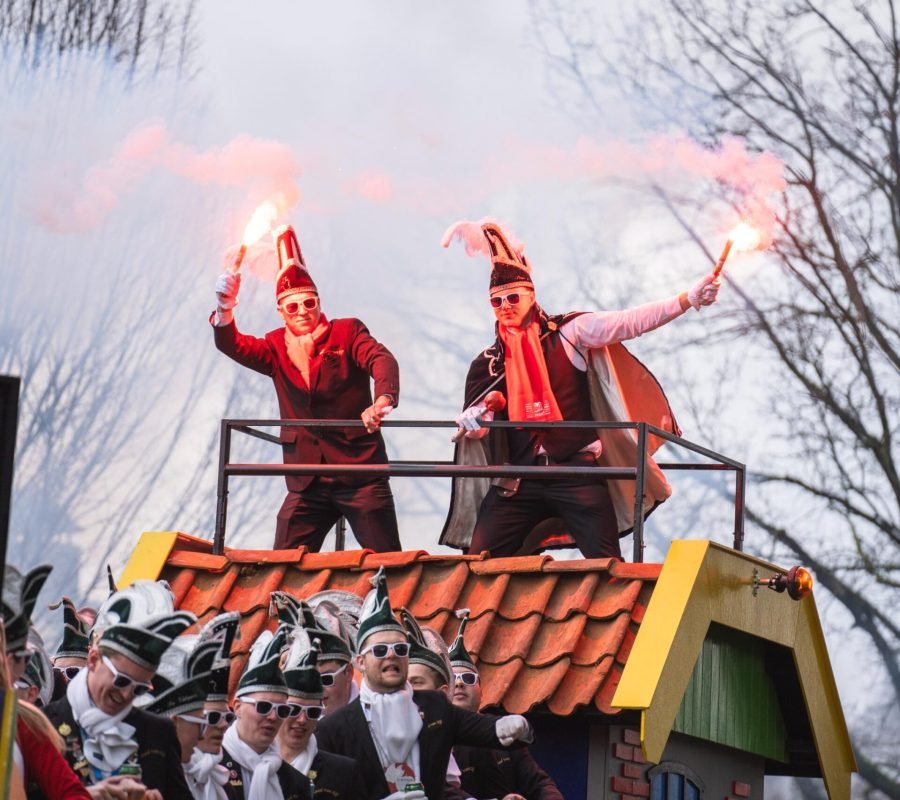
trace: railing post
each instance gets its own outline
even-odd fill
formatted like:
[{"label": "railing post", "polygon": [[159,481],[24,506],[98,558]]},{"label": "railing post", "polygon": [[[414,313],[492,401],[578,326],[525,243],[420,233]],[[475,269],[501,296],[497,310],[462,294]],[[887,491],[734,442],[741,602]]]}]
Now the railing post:
[{"label": "railing post", "polygon": [[335,527],[335,551],[344,551],[346,544],[346,518],[342,515],[337,521]]},{"label": "railing post", "polygon": [[740,468],[735,471],[735,505],[734,528],[734,539],[733,546],[735,550],[742,552],[743,548],[745,517],[745,511],[746,467],[742,465]]},{"label": "railing post", "polygon": [[230,463],[230,450],[231,430],[230,421],[223,419],[220,426],[220,442],[217,491],[217,503],[213,549],[213,554],[218,555],[224,554],[224,547],[227,512],[228,477],[225,472],[225,467]]},{"label": "railing post", "polygon": [[643,563],[644,540],[643,536],[644,518],[644,496],[645,474],[648,447],[647,438],[647,424],[643,422],[637,424],[638,435],[637,440],[637,471],[635,485],[634,521],[633,532],[633,563]]}]

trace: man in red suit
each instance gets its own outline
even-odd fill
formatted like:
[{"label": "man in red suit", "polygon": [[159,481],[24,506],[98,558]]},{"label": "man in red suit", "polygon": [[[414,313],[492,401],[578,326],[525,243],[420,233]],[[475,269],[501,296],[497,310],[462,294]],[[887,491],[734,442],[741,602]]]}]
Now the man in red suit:
[{"label": "man in red suit", "polygon": [[[382,419],[396,406],[399,398],[399,368],[396,360],[386,347],[373,338],[362,321],[354,318],[328,320],[322,312],[318,291],[307,269],[293,228],[285,225],[276,232],[276,244],[280,267],[276,282],[277,310],[286,324],[260,338],[238,332],[233,318],[241,279],[239,273],[223,273],[216,282],[217,308],[211,317],[216,347],[238,363],[273,378],[282,419],[362,419],[365,428],[283,427],[280,435],[286,464],[387,464],[385,444],[379,430]],[[292,476],[286,477],[288,492],[277,518],[274,548],[283,549],[304,545],[314,552],[321,548],[325,535],[340,516],[345,516],[361,546],[380,552],[401,550],[394,503],[387,477],[363,476]],[[370,386],[370,379],[374,379],[374,403]]]}]

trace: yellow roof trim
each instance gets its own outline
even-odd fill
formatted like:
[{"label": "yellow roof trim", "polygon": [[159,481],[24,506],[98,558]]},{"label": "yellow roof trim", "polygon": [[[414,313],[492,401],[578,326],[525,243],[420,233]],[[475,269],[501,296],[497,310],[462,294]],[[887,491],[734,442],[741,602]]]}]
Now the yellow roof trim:
[{"label": "yellow roof trim", "polygon": [[831,800],[850,800],[850,775],[857,769],[813,595],[798,602],[764,588],[754,598],[751,587],[754,567],[762,580],[784,571],[768,563],[710,541],[673,541],[611,704],[615,707],[642,711],[641,735],[644,757],[654,763],[659,763],[710,623],[714,622],[787,647],[792,651],[825,783]]},{"label": "yellow roof trim", "polygon": [[158,580],[178,537],[178,532],[143,532],[117,584],[118,589],[124,588],[137,580]]}]

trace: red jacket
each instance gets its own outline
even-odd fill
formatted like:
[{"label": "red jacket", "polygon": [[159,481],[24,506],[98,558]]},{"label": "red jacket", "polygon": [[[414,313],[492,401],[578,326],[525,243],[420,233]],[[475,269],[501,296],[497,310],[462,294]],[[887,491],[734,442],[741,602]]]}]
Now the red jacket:
[{"label": "red jacket", "polygon": [[20,718],[17,722],[17,732],[16,739],[23,756],[24,766],[24,774],[23,778],[29,798],[39,797],[35,789],[39,789],[46,800],[76,800],[89,799],[90,795],[71,768],[62,754],[57,750],[49,739],[34,732]]},{"label": "red jacket", "polygon": [[[391,396],[395,405],[399,399],[399,368],[396,360],[387,348],[374,339],[360,319],[349,318],[332,320],[327,334],[310,358],[310,380],[308,385],[290,359],[286,348],[284,327],[271,331],[263,338],[240,333],[234,323],[214,328],[215,347],[242,365],[271,377],[275,385],[282,419],[357,419],[373,401],[370,380],[374,378],[374,394]],[[387,463],[387,454],[381,433],[370,434],[361,426],[353,428],[282,428],[281,439],[285,463],[340,464]],[[288,476],[286,480],[289,491],[301,491],[312,481],[312,476]],[[355,482],[371,480],[369,476],[358,478]]]}]

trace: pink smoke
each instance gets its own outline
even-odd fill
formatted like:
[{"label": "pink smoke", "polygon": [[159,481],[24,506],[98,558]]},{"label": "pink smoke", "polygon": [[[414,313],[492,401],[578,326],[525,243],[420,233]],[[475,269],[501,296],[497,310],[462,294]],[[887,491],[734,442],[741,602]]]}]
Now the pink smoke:
[{"label": "pink smoke", "polygon": [[390,202],[394,197],[395,193],[393,180],[389,174],[379,170],[367,170],[358,175],[353,183],[351,191],[372,202],[383,204]]},{"label": "pink smoke", "polygon": [[44,185],[39,196],[32,201],[34,213],[40,223],[57,232],[82,232],[96,227],[117,208],[125,196],[136,189],[141,181],[153,170],[162,170],[199,184],[244,188],[258,199],[270,195],[279,197],[285,210],[299,202],[300,193],[297,183],[301,169],[290,148],[278,142],[241,135],[219,148],[202,151],[172,139],[162,123],[153,123],[137,128],[124,140],[112,157],[89,168],[80,180],[63,180],[56,174],[41,181]]}]

